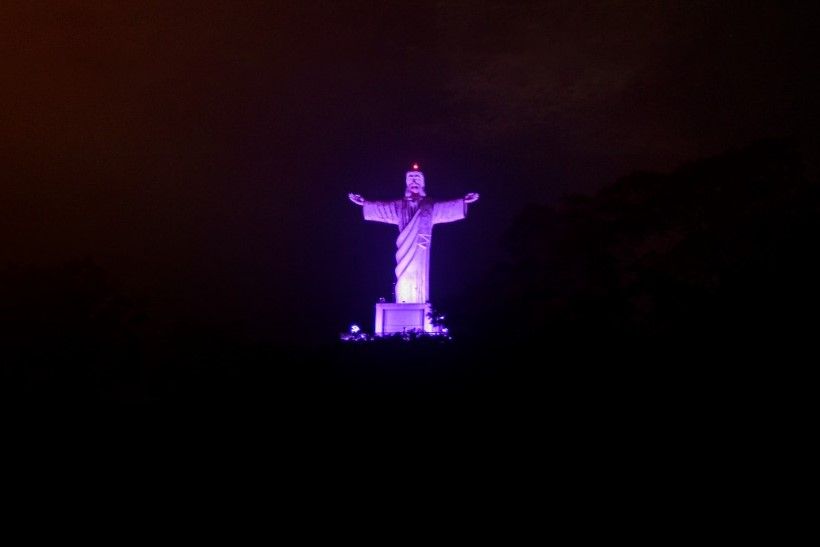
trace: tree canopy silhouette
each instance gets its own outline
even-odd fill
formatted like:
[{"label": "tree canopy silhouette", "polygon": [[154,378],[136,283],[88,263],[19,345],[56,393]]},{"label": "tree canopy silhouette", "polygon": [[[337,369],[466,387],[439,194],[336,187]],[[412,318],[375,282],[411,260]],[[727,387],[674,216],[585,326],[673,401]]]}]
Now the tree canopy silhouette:
[{"label": "tree canopy silhouette", "polygon": [[[816,254],[820,204],[817,186],[806,179],[795,147],[789,141],[768,141],[683,166],[671,174],[635,173],[589,197],[571,197],[557,207],[533,206],[521,213],[503,240],[509,259],[489,276],[474,294],[490,295],[489,301],[457,303],[452,309],[464,311],[453,318],[460,330],[487,334],[498,333],[521,340],[546,339],[553,343],[586,340],[619,344],[637,339],[726,342],[749,336],[773,340],[804,332],[805,319],[818,302]],[[490,322],[471,322],[471,318],[487,317],[489,307]]]}]

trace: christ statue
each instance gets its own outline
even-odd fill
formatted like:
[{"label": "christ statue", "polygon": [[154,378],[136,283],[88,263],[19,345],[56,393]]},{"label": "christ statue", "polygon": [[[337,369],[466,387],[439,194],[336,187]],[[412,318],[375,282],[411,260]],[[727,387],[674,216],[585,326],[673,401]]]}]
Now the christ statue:
[{"label": "christ statue", "polygon": [[446,201],[434,201],[426,196],[424,176],[418,169],[418,165],[414,164],[413,170],[406,172],[406,187],[405,196],[401,199],[390,201],[369,201],[357,194],[349,194],[349,199],[354,203],[363,207],[364,220],[374,221],[397,225],[399,230],[397,241],[395,298],[397,303],[429,303],[429,263],[432,229],[435,224],[457,221],[465,218],[468,204],[479,200],[479,193],[468,193],[462,198]]}]

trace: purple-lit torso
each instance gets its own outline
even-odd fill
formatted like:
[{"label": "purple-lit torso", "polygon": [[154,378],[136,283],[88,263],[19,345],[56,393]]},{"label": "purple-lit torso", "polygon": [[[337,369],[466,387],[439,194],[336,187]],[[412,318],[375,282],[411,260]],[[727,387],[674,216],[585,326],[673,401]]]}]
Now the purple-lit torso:
[{"label": "purple-lit torso", "polygon": [[397,239],[396,266],[396,285],[395,294],[397,303],[429,303],[429,259],[433,225],[441,223],[451,222],[463,219],[466,213],[466,205],[463,199],[436,202],[426,197],[415,199],[406,196],[404,199],[382,202],[364,202],[363,213],[365,220],[375,221],[397,225],[400,233]]}]

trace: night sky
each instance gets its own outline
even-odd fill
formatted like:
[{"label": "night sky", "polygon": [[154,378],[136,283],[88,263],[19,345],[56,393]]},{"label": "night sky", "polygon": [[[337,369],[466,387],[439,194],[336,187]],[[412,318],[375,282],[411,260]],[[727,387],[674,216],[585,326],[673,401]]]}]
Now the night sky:
[{"label": "night sky", "polygon": [[193,317],[213,325],[235,324],[260,337],[330,339],[354,320],[372,329],[372,305],[381,295],[391,300],[395,227],[365,222],[346,194],[355,191],[370,199],[395,199],[403,194],[405,170],[417,161],[426,175],[428,196],[451,199],[473,191],[482,194],[465,221],[436,228],[432,259],[432,299],[454,296],[499,259],[499,239],[527,203],[557,203],[564,195],[591,192],[637,170],[669,171],[685,162],[712,155],[764,138],[797,138],[812,169],[818,119],[816,38],[817,10],[807,2],[297,2],[61,2],[5,2],[0,9],[2,163],[0,265],[48,265],[88,256],[117,279],[127,292],[143,298],[154,317]]}]

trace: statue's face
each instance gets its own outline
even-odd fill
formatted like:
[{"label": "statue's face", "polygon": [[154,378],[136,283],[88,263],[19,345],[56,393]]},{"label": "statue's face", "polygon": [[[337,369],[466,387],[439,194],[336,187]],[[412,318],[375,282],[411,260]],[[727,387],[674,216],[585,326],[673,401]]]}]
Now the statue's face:
[{"label": "statue's face", "polygon": [[408,192],[414,194],[419,194],[422,190],[424,186],[424,179],[423,175],[419,172],[408,172],[406,176],[406,184]]}]

